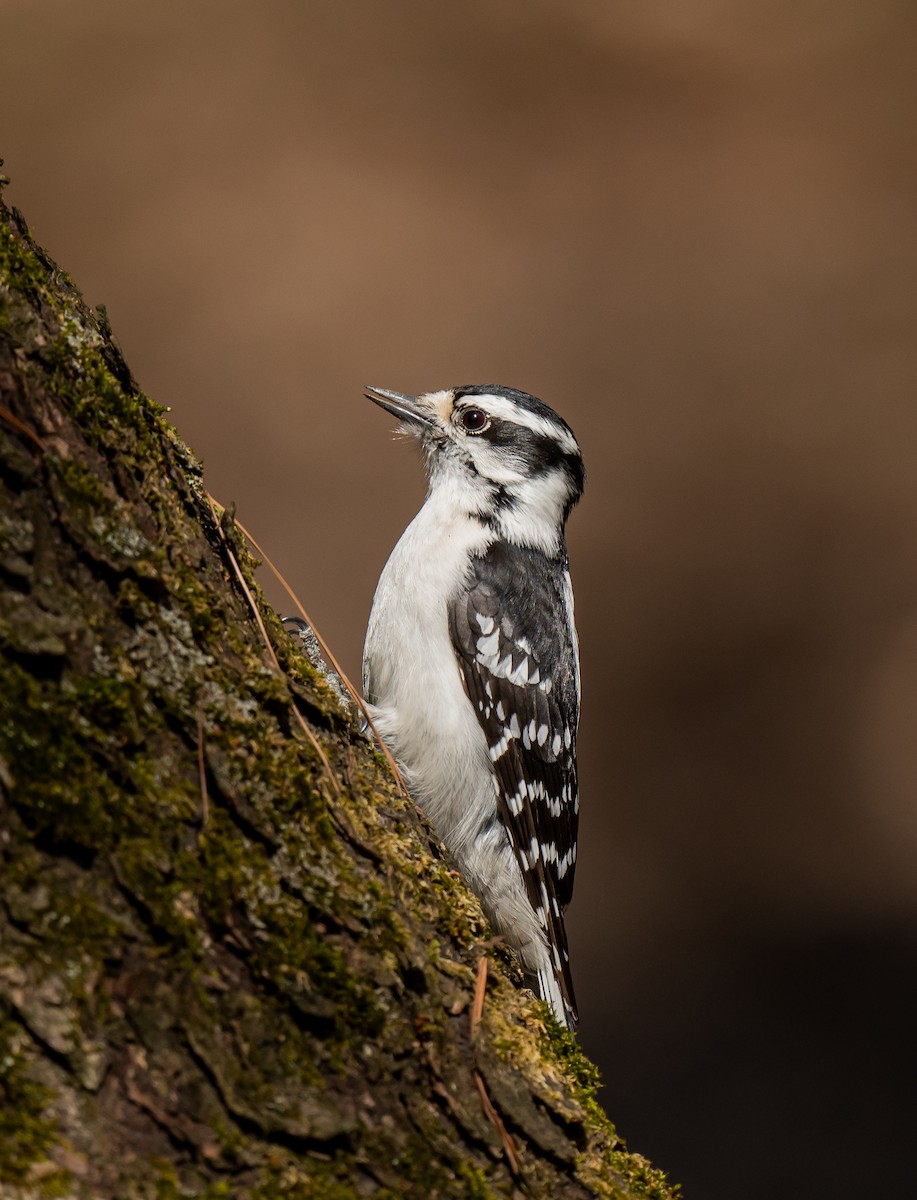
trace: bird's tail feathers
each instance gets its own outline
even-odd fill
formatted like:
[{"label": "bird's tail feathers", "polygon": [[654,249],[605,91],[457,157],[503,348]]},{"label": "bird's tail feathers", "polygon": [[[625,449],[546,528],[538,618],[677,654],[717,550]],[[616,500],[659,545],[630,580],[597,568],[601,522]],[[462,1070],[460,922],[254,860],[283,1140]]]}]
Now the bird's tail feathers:
[{"label": "bird's tail feathers", "polygon": [[576,1015],[566,1002],[555,972],[550,964],[546,963],[543,967],[539,968],[534,976],[539,997],[549,1005],[559,1023],[563,1024],[572,1031],[575,1027],[576,1021]]}]

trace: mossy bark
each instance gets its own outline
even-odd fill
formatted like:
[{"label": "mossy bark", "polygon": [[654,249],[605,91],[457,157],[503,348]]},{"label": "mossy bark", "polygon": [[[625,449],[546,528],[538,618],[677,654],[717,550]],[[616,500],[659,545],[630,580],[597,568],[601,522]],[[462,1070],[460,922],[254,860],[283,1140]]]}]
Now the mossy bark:
[{"label": "mossy bark", "polygon": [[[663,1177],[625,1149],[596,1102],[594,1069],[519,983],[510,956],[492,946],[481,911],[376,753],[257,592],[245,546],[228,518],[218,522],[192,455],[130,375],[103,316],[87,309],[73,285],[32,240],[21,219],[0,203],[0,643],[0,1197],[144,1197],[544,1196],[671,1197]],[[478,960],[490,957],[484,1016],[473,1031],[470,1016]],[[277,658],[271,657],[236,575],[234,558],[252,587]]]}]

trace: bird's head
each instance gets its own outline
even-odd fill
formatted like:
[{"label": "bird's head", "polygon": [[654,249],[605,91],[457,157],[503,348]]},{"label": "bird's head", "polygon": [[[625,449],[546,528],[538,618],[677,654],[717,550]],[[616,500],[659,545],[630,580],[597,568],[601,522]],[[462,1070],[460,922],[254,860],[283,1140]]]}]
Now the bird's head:
[{"label": "bird's head", "polygon": [[400,419],[402,431],[417,437],[422,444],[429,474],[431,494],[443,488],[454,494],[456,508],[492,527],[502,538],[525,545],[538,545],[548,549],[562,545],[565,520],[583,492],[585,473],[580,449],[571,429],[549,406],[528,393],[497,385],[469,385],[413,396],[374,387],[365,388],[367,397]]}]

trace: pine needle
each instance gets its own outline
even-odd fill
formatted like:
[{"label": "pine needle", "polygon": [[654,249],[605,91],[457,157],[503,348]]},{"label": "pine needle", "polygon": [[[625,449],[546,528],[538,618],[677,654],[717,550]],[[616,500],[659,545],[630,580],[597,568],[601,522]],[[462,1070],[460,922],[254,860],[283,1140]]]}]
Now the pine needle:
[{"label": "pine needle", "polygon": [[[273,646],[271,642],[258,606],[242,572],[236,556],[223,531],[216,513],[217,504],[210,495],[206,493],[229,559],[240,586],[248,602],[274,667],[279,674],[283,674]],[[310,727],[303,717],[297,706],[293,703],[292,711],[300,726],[320,758],[335,795],[340,795],[341,789],[327,756]]]}]

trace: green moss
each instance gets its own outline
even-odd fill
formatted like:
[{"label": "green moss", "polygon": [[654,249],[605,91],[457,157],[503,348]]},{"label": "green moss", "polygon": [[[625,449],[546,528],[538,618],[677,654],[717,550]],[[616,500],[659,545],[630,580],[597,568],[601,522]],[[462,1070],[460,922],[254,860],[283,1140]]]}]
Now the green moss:
[{"label": "green moss", "polygon": [[35,1181],[38,1195],[50,1197],[64,1194],[62,1189],[69,1185],[69,1173],[55,1169],[35,1171],[36,1166],[50,1163],[49,1153],[58,1139],[56,1124],[47,1112],[54,1096],[50,1089],[33,1081],[29,1073],[28,1038],[7,1007],[0,1003],[0,1182],[22,1185]]},{"label": "green moss", "polygon": [[462,1162],[459,1166],[458,1172],[467,1189],[466,1194],[469,1200],[494,1200],[499,1195],[492,1188],[484,1171],[470,1162]]},{"label": "green moss", "polygon": [[[148,465],[148,455],[159,450],[158,438],[165,434],[173,443],[178,454],[191,466],[189,453],[162,415],[166,411],[147,397],[135,386],[117,348],[112,342],[106,320],[88,311],[71,281],[32,240],[21,217],[15,230],[3,209],[0,225],[0,328],[14,330],[42,366],[42,385],[62,400],[91,445],[98,449],[115,448],[127,467],[133,456],[139,471]],[[56,316],[57,336],[48,341],[42,330],[48,311]]]},{"label": "green moss", "polygon": [[48,456],[48,462],[51,487],[61,519],[79,538],[85,547],[93,552],[94,556],[119,567],[129,566],[135,573],[153,576],[165,555],[137,530],[129,507],[109,488],[103,485],[94,471],[76,459]]},{"label": "green moss", "polygon": [[598,1177],[612,1186],[619,1195],[623,1184],[630,1195],[637,1196],[642,1200],[677,1200],[680,1193],[680,1187],[670,1183],[665,1173],[655,1168],[640,1155],[628,1152],[622,1148],[611,1152],[608,1159],[607,1169],[601,1171]]},{"label": "green moss", "polygon": [[[3,865],[4,902],[11,917],[27,925],[41,940],[42,952],[50,962],[60,963],[75,955],[86,953],[91,960],[126,934],[125,924],[103,908],[89,887],[90,879],[87,875],[68,876],[66,881],[67,903],[63,907],[52,889],[53,878],[49,878],[46,859],[35,852],[31,846],[23,845],[13,859]],[[34,958],[34,949],[28,953]]]},{"label": "green moss", "polygon": [[[290,1164],[271,1170],[266,1179],[247,1194],[247,1200],[357,1200],[361,1194],[347,1176],[347,1167],[343,1164],[328,1164],[316,1162],[309,1166],[308,1173]],[[387,1189],[374,1189],[371,1193],[375,1200],[396,1200]]]},{"label": "green moss", "polygon": [[49,266],[47,260],[43,261],[34,250],[15,233],[5,219],[0,224],[0,283],[5,284],[0,290],[0,320],[5,324],[12,322],[14,309],[18,314],[27,310],[23,300],[37,305],[50,304],[52,296],[48,285]]},{"label": "green moss", "polygon": [[0,755],[14,767],[18,798],[35,832],[53,829],[56,837],[72,840],[75,845],[96,849],[111,845],[120,810],[118,788],[99,771],[80,732],[73,727],[79,712],[64,710],[49,700],[38,682],[23,668],[5,659],[0,661]]},{"label": "green moss", "polygon": [[240,1195],[229,1181],[223,1180],[210,1181],[203,1184],[193,1183],[184,1184],[172,1163],[159,1159],[149,1164],[155,1173],[152,1177],[150,1188],[145,1179],[140,1185],[142,1192],[133,1191],[132,1195],[149,1195],[151,1200],[226,1200]]},{"label": "green moss", "polygon": [[597,1094],[602,1085],[599,1070],[584,1054],[574,1034],[558,1022],[548,1005],[538,1002],[544,1024],[540,1040],[540,1050],[554,1062],[574,1085],[577,1099],[593,1116],[614,1131],[597,1101]]}]

